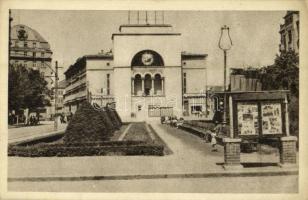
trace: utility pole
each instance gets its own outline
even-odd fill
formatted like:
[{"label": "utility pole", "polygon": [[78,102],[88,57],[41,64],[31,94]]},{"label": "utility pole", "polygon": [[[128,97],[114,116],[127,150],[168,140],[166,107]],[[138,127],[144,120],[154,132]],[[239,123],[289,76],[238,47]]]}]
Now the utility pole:
[{"label": "utility pole", "polygon": [[58,63],[59,62],[55,61],[55,88],[54,86],[55,90],[55,107],[54,122],[54,129],[55,131],[58,130],[58,121],[57,110],[58,90]]},{"label": "utility pole", "polygon": [[9,35],[8,50],[8,60],[10,65],[10,61],[11,49],[11,23],[13,20],[13,18],[11,16],[11,10],[9,10]]},{"label": "utility pole", "polygon": [[58,61],[55,61],[55,68],[54,70],[51,66],[47,65],[50,69],[53,72],[51,73],[55,73],[55,75],[53,76],[43,76],[46,77],[51,78],[55,78],[54,95],[55,101],[54,110],[55,108],[54,117],[54,130],[57,131],[58,127],[58,123],[56,115],[57,114],[58,100],[58,79],[59,81],[58,73],[58,69],[63,67],[59,67],[58,65]]}]

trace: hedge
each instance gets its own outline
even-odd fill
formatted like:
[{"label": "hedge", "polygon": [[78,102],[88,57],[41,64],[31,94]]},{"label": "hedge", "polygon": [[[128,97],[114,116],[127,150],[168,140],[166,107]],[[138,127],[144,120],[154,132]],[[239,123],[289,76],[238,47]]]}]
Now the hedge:
[{"label": "hedge", "polygon": [[106,109],[104,110],[106,110],[108,115],[111,120],[111,121],[113,124],[113,125],[116,129],[120,129],[120,128],[122,124],[122,123],[117,113],[114,109],[108,107],[108,106],[104,108]]},{"label": "hedge", "polygon": [[93,108],[91,104],[85,101],[79,108],[73,116],[69,123],[64,136],[64,143],[71,143],[75,142],[80,143],[86,142],[101,141],[105,141],[109,139],[112,135],[114,131],[112,127],[108,122],[107,117],[101,113],[105,111],[99,111]]},{"label": "hedge", "polygon": [[44,144],[32,146],[9,146],[8,151],[8,156],[33,157],[52,157],[56,156],[60,157],[85,156],[115,155],[151,155],[160,156],[164,155],[164,146],[155,144],[147,144],[128,141],[130,142],[117,143],[111,144],[113,143],[97,143],[96,145],[92,144],[92,145],[83,144],[79,146],[75,142],[69,145],[63,144]]}]

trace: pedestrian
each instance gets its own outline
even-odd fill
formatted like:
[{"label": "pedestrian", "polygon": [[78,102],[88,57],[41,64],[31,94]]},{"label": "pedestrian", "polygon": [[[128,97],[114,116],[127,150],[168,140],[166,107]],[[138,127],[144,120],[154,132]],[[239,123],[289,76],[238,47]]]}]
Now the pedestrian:
[{"label": "pedestrian", "polygon": [[211,132],[211,140],[212,152],[217,152],[218,151],[216,147],[217,142],[216,139],[216,132]]}]

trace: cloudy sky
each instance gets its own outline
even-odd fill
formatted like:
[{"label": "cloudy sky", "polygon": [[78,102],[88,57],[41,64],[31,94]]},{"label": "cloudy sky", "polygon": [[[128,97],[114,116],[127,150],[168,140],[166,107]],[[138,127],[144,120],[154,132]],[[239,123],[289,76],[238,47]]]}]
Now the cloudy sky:
[{"label": "cloudy sky", "polygon": [[[183,43],[182,41],[183,51],[208,54],[208,84],[213,85],[221,85],[223,76],[223,53],[217,46],[220,34],[220,27],[227,24],[230,28],[230,33],[233,43],[232,49],[228,53],[228,67],[245,67],[249,66],[258,67],[272,64],[277,53],[280,39],[279,30],[279,25],[283,23],[283,17],[286,11],[165,11],[165,23],[173,25],[175,31],[182,34]],[[53,55],[53,61],[57,60],[60,65],[64,67],[63,72],[70,65],[74,63],[77,58],[87,54],[94,54],[103,49],[108,50],[113,47],[111,37],[112,33],[118,32],[119,25],[128,23],[128,11],[64,11],[32,10],[12,10],[12,16],[14,19],[12,25],[23,24],[28,26],[38,31],[50,44]]]}]

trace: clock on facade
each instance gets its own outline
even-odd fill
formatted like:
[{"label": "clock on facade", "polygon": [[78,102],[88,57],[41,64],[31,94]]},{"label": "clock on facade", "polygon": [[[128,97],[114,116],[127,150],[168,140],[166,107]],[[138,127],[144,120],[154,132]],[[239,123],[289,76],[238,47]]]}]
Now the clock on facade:
[{"label": "clock on facade", "polygon": [[143,54],[142,55],[141,59],[143,64],[149,66],[147,65],[151,65],[154,61],[154,57],[153,54],[146,52]]}]

